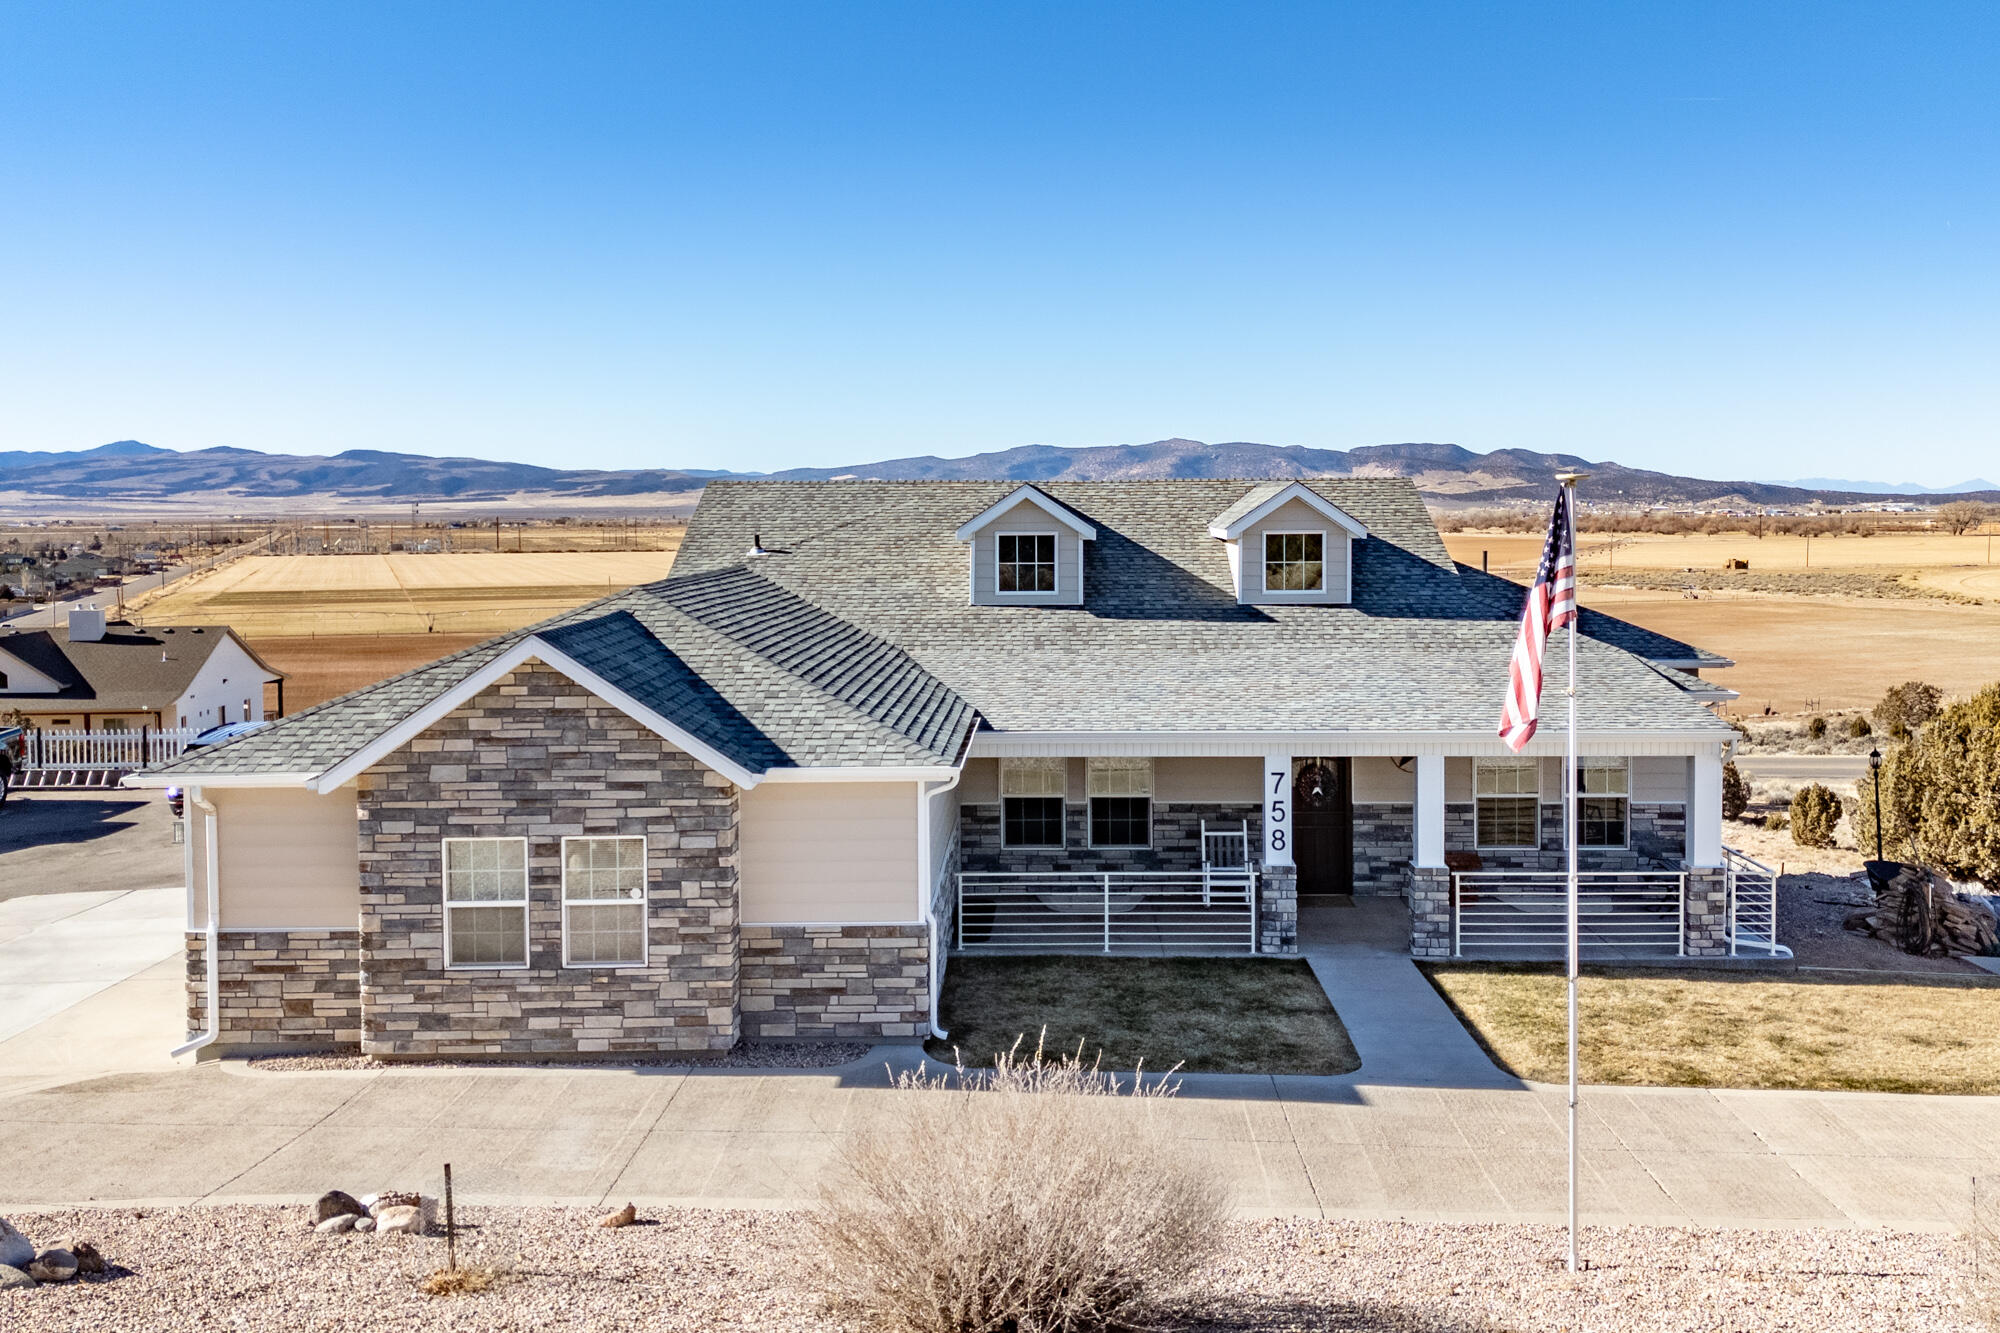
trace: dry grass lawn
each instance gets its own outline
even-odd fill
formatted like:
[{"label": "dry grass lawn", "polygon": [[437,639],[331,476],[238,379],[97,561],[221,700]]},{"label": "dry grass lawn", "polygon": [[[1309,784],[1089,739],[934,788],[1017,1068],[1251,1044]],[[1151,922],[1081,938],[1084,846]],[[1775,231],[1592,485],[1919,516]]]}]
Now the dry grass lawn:
[{"label": "dry grass lawn", "polygon": [[1188,1072],[1338,1074],[1358,1069],[1360,1063],[1343,1024],[1305,962],[1242,958],[1037,957],[957,958],[951,962],[941,1000],[942,1020],[951,1040],[928,1043],[932,1056],[951,1061],[956,1047],[967,1066],[985,1065],[1020,1039],[1030,1051],[1045,1026],[1047,1050],[1073,1053],[1081,1041],[1086,1062],[1100,1054],[1105,1069],[1164,1071],[1177,1064]]},{"label": "dry grass lawn", "polygon": [[[1586,968],[1580,987],[1582,1023],[1581,1078],[1601,1084],[1973,1094],[2000,1094],[2000,978],[1852,980],[1803,973],[1776,979],[1748,974]],[[1564,983],[1559,968],[1540,964],[1451,964],[1425,967],[1433,983],[1498,1063],[1520,1077],[1545,1083],[1566,1079]]]}]

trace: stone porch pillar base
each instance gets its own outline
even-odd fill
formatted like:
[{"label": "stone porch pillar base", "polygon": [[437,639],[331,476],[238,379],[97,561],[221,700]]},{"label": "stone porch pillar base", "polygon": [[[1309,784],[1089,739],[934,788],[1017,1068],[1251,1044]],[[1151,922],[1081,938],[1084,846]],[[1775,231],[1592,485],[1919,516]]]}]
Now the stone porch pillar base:
[{"label": "stone porch pillar base", "polygon": [[1683,865],[1686,876],[1683,905],[1685,955],[1692,957],[1726,957],[1730,951],[1730,937],[1727,871],[1719,866]]},{"label": "stone porch pillar base", "polygon": [[1450,958],[1453,952],[1451,897],[1451,872],[1443,867],[1414,866],[1410,866],[1408,894],[1411,924],[1411,953],[1414,958]]},{"label": "stone porch pillar base", "polygon": [[1258,949],[1263,954],[1294,956],[1298,954],[1298,913],[1297,872],[1294,866],[1271,866],[1262,871],[1258,923]]}]

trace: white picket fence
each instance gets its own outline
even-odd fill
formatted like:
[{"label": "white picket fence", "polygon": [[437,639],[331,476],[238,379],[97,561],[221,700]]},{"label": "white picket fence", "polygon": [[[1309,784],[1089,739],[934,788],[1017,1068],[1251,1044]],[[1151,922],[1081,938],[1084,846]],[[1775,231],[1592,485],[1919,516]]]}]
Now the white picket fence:
[{"label": "white picket fence", "polygon": [[140,729],[109,731],[53,731],[36,729],[26,732],[25,768],[29,771],[54,772],[109,772],[132,771],[178,757],[196,733],[193,729]]}]

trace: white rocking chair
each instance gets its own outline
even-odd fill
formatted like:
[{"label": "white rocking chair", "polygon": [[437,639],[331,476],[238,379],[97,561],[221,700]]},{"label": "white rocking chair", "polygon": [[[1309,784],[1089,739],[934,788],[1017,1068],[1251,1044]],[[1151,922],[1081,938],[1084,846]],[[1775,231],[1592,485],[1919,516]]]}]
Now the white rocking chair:
[{"label": "white rocking chair", "polygon": [[1236,829],[1220,828],[1212,830],[1205,819],[1201,824],[1203,907],[1212,906],[1217,899],[1248,904],[1252,895],[1254,872],[1250,862],[1247,820]]}]

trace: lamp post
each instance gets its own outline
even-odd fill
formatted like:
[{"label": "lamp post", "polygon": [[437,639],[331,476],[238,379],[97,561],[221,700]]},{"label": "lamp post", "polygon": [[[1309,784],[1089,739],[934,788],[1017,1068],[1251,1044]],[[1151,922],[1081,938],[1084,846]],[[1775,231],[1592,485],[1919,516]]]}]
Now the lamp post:
[{"label": "lamp post", "polygon": [[1876,858],[1878,862],[1883,860],[1882,824],[1880,790],[1880,774],[1883,758],[1879,748],[1872,748],[1868,757],[1871,773],[1871,784],[1873,791],[1875,826]]}]

